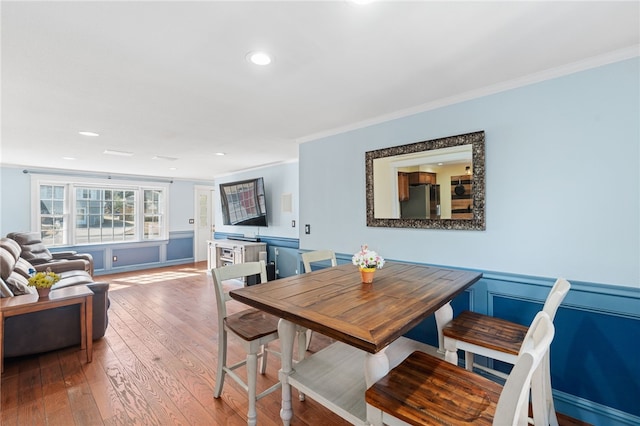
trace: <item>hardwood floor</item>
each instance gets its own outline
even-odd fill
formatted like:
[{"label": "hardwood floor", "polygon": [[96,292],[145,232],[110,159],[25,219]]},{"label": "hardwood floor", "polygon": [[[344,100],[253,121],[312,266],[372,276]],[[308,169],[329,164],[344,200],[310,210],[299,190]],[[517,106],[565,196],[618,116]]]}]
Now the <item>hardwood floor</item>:
[{"label": "hardwood floor", "polygon": [[[211,279],[206,270],[206,262],[195,264],[98,277],[100,281],[110,282],[109,326],[104,338],[94,342],[93,362],[87,364],[85,354],[76,347],[39,355],[5,360],[0,389],[1,425],[25,425],[246,425],[247,398],[245,393],[232,379],[226,379],[221,399],[213,399],[217,353],[217,317]],[[304,403],[293,397],[294,425],[345,425],[350,424],[309,398]],[[280,392],[275,392],[258,401],[258,424],[263,425],[280,425]],[[277,381],[278,358],[271,358],[265,375],[258,378],[259,391]],[[244,356],[240,345],[229,339],[229,360],[240,360]],[[317,350],[328,342],[315,332],[310,350]],[[581,423],[562,417],[561,425],[576,425]],[[233,301],[235,310],[243,309],[242,304]]]}]

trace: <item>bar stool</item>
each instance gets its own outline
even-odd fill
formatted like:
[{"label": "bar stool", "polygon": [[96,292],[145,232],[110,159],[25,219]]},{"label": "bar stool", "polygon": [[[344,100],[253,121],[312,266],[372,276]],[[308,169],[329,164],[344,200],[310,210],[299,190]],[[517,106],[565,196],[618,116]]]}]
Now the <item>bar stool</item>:
[{"label": "bar stool", "polygon": [[374,426],[389,425],[493,425],[497,426],[526,424],[530,389],[535,389],[544,373],[542,365],[554,335],[554,326],[546,313],[541,311],[537,315],[524,339],[521,352],[503,387],[491,380],[423,352],[415,352],[368,389],[365,394],[367,409],[367,418]]},{"label": "bar stool", "polygon": [[[457,349],[465,351],[465,366],[467,370],[472,371],[474,366],[474,353],[511,364],[515,364],[523,343],[523,339],[528,331],[528,327],[498,318],[467,311],[464,311],[450,322],[443,328],[444,343],[447,361],[457,364]],[[557,418],[553,401],[550,372],[550,360],[548,352],[542,364],[543,376],[543,386],[537,388],[541,393],[536,399],[543,402],[533,405],[533,420],[536,425],[547,425],[558,426]],[[566,279],[558,278],[548,295],[542,310],[553,322],[558,308],[570,289],[570,284]],[[504,373],[485,367],[476,366],[497,376],[506,377]]]},{"label": "bar stool", "polygon": [[[301,256],[303,263],[305,273],[312,272],[312,268],[311,263],[326,261],[330,261],[330,266],[333,267],[337,266],[337,262],[335,252],[331,250],[316,250],[318,251],[313,251],[302,253]],[[307,330],[306,335],[306,341],[305,350],[308,350],[311,341],[312,335],[312,330]]]},{"label": "bar stool", "polygon": [[[267,344],[279,338],[277,329],[279,318],[253,308],[229,315],[227,314],[226,303],[232,300],[223,287],[223,281],[242,278],[259,274],[263,283],[267,281],[266,267],[264,261],[228,265],[221,268],[215,268],[211,270],[216,298],[218,317],[218,362],[216,372],[216,383],[214,391],[214,399],[221,396],[224,380],[227,375],[236,381],[248,394],[249,404],[247,417],[249,426],[254,426],[257,422],[256,401],[281,387],[279,381],[258,395],[256,389],[258,365],[257,359],[261,359],[260,373],[265,374],[268,350]],[[246,359],[231,365],[227,365],[227,335],[235,336],[241,343],[247,354]],[[247,383],[238,375],[233,370],[246,365]]]}]

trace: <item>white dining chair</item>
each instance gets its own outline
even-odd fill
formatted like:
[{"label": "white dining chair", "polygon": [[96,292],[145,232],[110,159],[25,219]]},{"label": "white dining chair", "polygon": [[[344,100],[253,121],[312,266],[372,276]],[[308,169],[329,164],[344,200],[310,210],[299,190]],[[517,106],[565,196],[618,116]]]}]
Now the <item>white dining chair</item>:
[{"label": "white dining chair", "polygon": [[530,388],[538,385],[543,373],[542,364],[554,335],[554,326],[547,314],[541,311],[537,314],[524,339],[521,352],[503,387],[491,380],[426,353],[416,351],[366,391],[367,419],[374,425],[490,425],[499,426],[527,424]]},{"label": "white dining chair", "polygon": [[[474,353],[483,356],[511,364],[515,364],[523,343],[523,339],[529,329],[525,326],[502,319],[469,311],[465,311],[443,327],[444,345],[447,355],[459,349],[465,351],[465,368],[470,371],[475,367],[500,377],[507,377],[502,373],[490,368],[474,365]],[[543,361],[544,381],[544,386],[539,388],[542,396],[539,400],[543,402],[533,405],[533,424],[538,425],[546,425],[559,426],[553,402],[550,371],[550,358],[548,352]],[[542,310],[554,321],[557,310],[567,294],[571,286],[566,279],[558,278],[548,295]],[[457,355],[446,358],[450,361],[454,358],[457,362]]]},{"label": "white dining chair", "polygon": [[[301,254],[302,262],[303,260],[304,272],[307,273],[312,272],[312,263],[323,262],[330,261],[330,267],[334,267],[337,266],[337,262],[335,252],[331,250],[317,250],[315,251],[306,252]],[[306,339],[305,350],[309,350],[308,349],[310,345],[313,333],[309,328],[306,333]]]},{"label": "white dining chair", "polygon": [[330,266],[333,267],[337,266],[337,262],[335,252],[331,250],[318,250],[306,252],[301,254],[302,259],[305,273],[308,273],[312,271],[311,263],[330,261]]},{"label": "white dining chair", "polygon": [[[258,364],[260,358],[260,373],[264,374],[266,370],[268,349],[267,344],[278,339],[278,318],[260,310],[251,308],[232,314],[227,313],[227,302],[232,300],[223,285],[224,281],[243,278],[259,274],[262,283],[267,281],[266,267],[264,261],[228,265],[220,268],[215,268],[211,270],[214,286],[218,315],[218,359],[214,395],[215,399],[221,396],[225,378],[227,375],[236,381],[248,394],[249,406],[247,415],[248,419],[248,425],[253,426],[257,423],[256,401],[281,387],[279,381],[261,393],[257,394],[256,388]],[[247,354],[246,359],[231,365],[227,365],[227,345],[228,335],[234,336],[242,345]],[[245,365],[247,381],[245,381],[233,371]]]}]

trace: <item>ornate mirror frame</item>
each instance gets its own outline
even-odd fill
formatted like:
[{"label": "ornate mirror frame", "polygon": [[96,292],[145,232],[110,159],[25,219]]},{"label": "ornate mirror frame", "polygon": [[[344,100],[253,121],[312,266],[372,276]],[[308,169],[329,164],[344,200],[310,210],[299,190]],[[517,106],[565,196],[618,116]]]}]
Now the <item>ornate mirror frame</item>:
[{"label": "ornate mirror frame", "polygon": [[[477,132],[447,137],[398,146],[369,151],[365,155],[366,181],[366,206],[367,226],[374,227],[415,228],[457,230],[485,230],[485,136],[484,131]],[[419,219],[375,218],[374,213],[374,159],[435,150],[472,144],[472,196],[473,202],[472,219]]]}]

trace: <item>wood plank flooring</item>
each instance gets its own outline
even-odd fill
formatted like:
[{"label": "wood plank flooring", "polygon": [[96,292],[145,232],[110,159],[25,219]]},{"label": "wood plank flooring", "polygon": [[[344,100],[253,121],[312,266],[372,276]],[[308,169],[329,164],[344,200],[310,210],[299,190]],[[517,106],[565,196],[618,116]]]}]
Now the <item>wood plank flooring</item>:
[{"label": "wood plank flooring", "polygon": [[[217,316],[211,278],[206,272],[206,262],[98,277],[100,281],[110,282],[109,326],[104,338],[94,342],[93,362],[87,365],[85,355],[77,346],[49,353],[6,360],[0,387],[0,424],[7,426],[26,425],[246,425],[247,398],[243,390],[231,379],[226,379],[221,399],[213,399],[217,353]],[[293,397],[294,412],[293,425],[308,425],[339,426],[349,424],[309,398],[303,402]],[[280,392],[275,392],[258,401],[258,424],[263,425],[280,425]],[[277,381],[278,359],[274,357],[270,361],[265,376],[258,376],[258,389],[264,389]],[[239,344],[229,339],[229,361],[242,359],[244,354]],[[310,350],[315,351],[327,344],[327,339],[315,332]],[[572,419],[561,417],[562,425],[579,425]],[[236,301],[231,311],[245,308]]]}]

